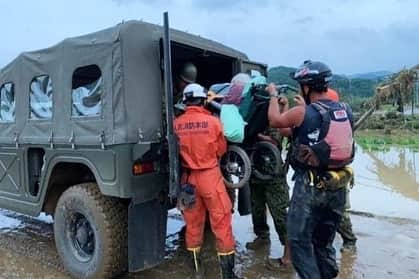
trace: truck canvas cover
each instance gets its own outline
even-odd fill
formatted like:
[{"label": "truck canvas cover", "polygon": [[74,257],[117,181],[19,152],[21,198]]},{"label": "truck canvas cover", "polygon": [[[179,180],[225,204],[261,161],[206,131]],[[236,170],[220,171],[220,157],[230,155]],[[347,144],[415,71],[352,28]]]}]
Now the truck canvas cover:
[{"label": "truck canvas cover", "polygon": [[[14,84],[15,121],[0,121],[0,144],[51,144],[110,145],[128,143],[158,141],[162,134],[162,98],[164,90],[162,80],[162,58],[160,43],[163,33],[163,27],[138,21],[128,21],[111,28],[83,36],[67,39],[52,47],[37,51],[23,53],[0,71],[0,86],[10,83]],[[183,32],[171,30],[171,40],[177,43],[231,57],[242,61],[247,59],[246,55],[216,42]],[[84,84],[82,80],[74,81],[78,69],[93,65],[100,70],[100,78],[95,83],[76,88],[78,83]],[[44,94],[50,96],[51,100],[44,103],[46,108],[37,104],[36,98],[31,96],[31,92],[39,89],[43,83]],[[44,118],[36,117],[38,113],[45,113]],[[89,95],[89,90],[97,92]],[[84,111],[89,115],[83,115]]]}]

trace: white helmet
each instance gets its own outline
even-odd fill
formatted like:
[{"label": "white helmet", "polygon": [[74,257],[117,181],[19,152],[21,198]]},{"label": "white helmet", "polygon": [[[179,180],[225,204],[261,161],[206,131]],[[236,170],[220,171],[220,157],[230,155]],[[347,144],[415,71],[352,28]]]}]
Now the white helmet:
[{"label": "white helmet", "polygon": [[204,87],[196,83],[193,83],[188,85],[184,88],[183,95],[183,101],[184,101],[189,98],[207,98],[207,94],[205,91]]}]

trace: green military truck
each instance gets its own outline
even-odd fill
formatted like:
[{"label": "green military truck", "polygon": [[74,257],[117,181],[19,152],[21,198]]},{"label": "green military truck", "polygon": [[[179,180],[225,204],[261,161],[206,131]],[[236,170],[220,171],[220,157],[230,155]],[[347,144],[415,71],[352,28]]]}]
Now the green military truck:
[{"label": "green military truck", "polygon": [[[171,30],[170,55],[164,54],[164,27],[138,21],[128,21],[111,28],[83,36],[67,39],[52,47],[37,51],[23,53],[0,71],[0,207],[33,216],[45,212],[53,216],[56,247],[67,271],[75,278],[108,278],[128,270],[132,272],[146,269],[161,263],[165,254],[168,196],[174,192],[169,186],[169,167],[166,136],[167,117],[164,112],[165,86],[184,62],[193,62],[199,69],[198,82],[207,87],[214,83],[228,82],[234,74],[251,70],[266,71],[266,66],[248,61],[247,55],[216,42],[183,32]],[[163,65],[173,65],[173,73],[167,68]]]}]

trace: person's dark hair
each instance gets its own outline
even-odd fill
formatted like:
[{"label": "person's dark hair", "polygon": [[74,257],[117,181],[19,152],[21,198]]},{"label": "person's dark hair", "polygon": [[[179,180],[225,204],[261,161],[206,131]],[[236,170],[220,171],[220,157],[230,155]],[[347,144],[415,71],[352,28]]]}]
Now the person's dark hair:
[{"label": "person's dark hair", "polygon": [[184,102],[186,106],[204,106],[205,102],[205,99],[203,98],[189,98],[184,101]]}]

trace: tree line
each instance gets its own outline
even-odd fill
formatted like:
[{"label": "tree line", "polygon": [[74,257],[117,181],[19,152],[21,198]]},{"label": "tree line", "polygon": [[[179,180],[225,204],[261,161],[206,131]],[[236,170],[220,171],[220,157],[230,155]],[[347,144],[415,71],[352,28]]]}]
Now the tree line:
[{"label": "tree line", "polygon": [[[377,85],[384,81],[387,77],[381,77],[368,79],[358,78],[351,78],[341,75],[334,75],[331,82],[330,87],[338,91],[339,94],[342,101],[348,102],[352,107],[355,112],[361,110],[362,105],[366,100],[374,95]],[[268,81],[273,82],[279,84],[289,84],[293,86],[299,86],[289,75],[289,73],[295,71],[295,68],[280,66],[270,68],[268,72]]]}]

